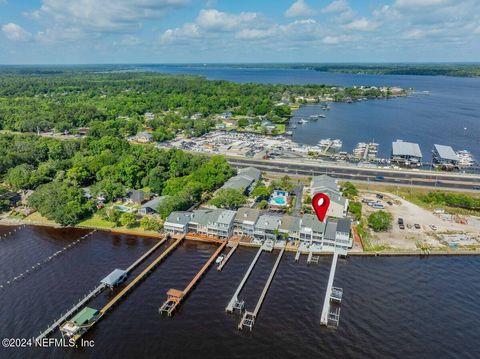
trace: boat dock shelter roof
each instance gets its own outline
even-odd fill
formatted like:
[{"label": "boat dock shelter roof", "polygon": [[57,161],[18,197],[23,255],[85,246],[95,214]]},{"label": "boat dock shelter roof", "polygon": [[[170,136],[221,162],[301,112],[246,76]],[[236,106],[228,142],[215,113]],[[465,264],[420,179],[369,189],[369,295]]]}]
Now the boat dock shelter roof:
[{"label": "boat dock shelter roof", "polygon": [[422,153],[418,144],[416,143],[405,142],[401,140],[396,140],[398,141],[392,142],[392,152],[393,156],[401,156],[416,157],[420,158],[422,157]]},{"label": "boat dock shelter roof", "polygon": [[434,146],[436,153],[439,157],[440,159],[444,160],[455,161],[459,161],[459,159],[457,155],[452,148],[452,147],[444,145],[435,144]]},{"label": "boat dock shelter roof", "polygon": [[108,287],[112,287],[114,286],[126,276],[126,271],[119,269],[115,269],[107,276],[101,280],[101,283],[107,285]]}]

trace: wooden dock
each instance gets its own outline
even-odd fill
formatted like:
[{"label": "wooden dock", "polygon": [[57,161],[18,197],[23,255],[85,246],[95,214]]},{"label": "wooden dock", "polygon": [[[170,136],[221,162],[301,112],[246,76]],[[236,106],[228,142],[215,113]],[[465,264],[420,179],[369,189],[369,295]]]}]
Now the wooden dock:
[{"label": "wooden dock", "polygon": [[258,250],[256,254],[247,271],[241,281],[234,294],[228,304],[226,308],[226,312],[228,313],[232,313],[235,309],[240,309],[240,311],[243,307],[244,302],[243,304],[238,300],[238,296],[243,288],[260,256],[263,250],[263,246],[261,246]]},{"label": "wooden dock", "polygon": [[59,318],[52,323],[49,327],[38,336],[35,338],[36,342],[40,342],[44,338],[45,338],[56,330],[56,329],[81,308],[90,300],[102,292],[105,288],[105,284],[101,284],[95,288],[86,295],[77,303],[64,314]]},{"label": "wooden dock", "polygon": [[230,258],[238,247],[238,242],[231,244],[231,248],[228,254],[227,255],[217,267],[217,270],[220,271],[221,271]]},{"label": "wooden dock", "polygon": [[329,276],[324,302],[320,321],[322,325],[329,326],[329,319],[332,319],[338,326],[339,312],[340,311],[333,313],[330,312],[330,304],[332,297],[332,291],[335,274],[338,257],[338,254],[335,250],[333,257]]},{"label": "wooden dock", "polygon": [[100,316],[102,316],[109,310],[121,299],[139,282],[143,279],[164,259],[182,242],[186,235],[178,235],[174,236],[175,242],[163,252],[152,262],[136,277],[124,288],[112,299],[100,310]]},{"label": "wooden dock", "polygon": [[285,247],[283,247],[278,255],[275,263],[272,269],[265,285],[253,312],[245,311],[245,312],[239,324],[238,329],[242,330],[244,326],[249,327],[251,331],[260,310],[269,288],[271,284],[285,250]]},{"label": "wooden dock", "polygon": [[143,255],[139,258],[126,269],[126,272],[129,273],[132,271],[139,265],[148,257],[158,248],[167,241],[167,236],[166,236],[156,244],[149,250]]},{"label": "wooden dock", "polygon": [[[42,332],[37,336],[36,340],[39,341],[51,334],[73,315],[79,310],[89,301],[101,293],[106,287],[104,284],[100,284],[95,288],[87,294],[77,303],[64,314],[62,315],[49,326],[46,330]],[[165,237],[144,254],[127,268],[126,272],[129,273],[134,269],[141,263],[157,249],[168,239]]]},{"label": "wooden dock", "polygon": [[159,314],[165,313],[170,317],[177,307],[181,302],[189,293],[196,284],[222,251],[227,244],[227,241],[223,241],[217,249],[199,271],[186,287],[183,291],[171,288],[167,293],[167,299],[162,305],[159,309]]}]

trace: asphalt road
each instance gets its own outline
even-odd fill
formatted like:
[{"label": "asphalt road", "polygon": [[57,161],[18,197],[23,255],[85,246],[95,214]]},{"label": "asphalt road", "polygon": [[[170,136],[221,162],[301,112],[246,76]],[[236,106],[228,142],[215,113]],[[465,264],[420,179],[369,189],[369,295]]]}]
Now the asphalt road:
[{"label": "asphalt road", "polygon": [[[454,174],[420,171],[410,171],[353,167],[345,167],[333,165],[293,163],[268,160],[258,160],[238,158],[228,158],[229,163],[236,167],[242,167],[253,166],[263,171],[282,173],[293,175],[297,175],[312,176],[316,175],[327,174],[333,177],[354,181],[381,183],[389,184],[438,188],[464,190],[475,190],[476,186],[480,186],[480,176],[476,176],[459,174]],[[384,177],[381,181],[375,181],[378,176]]]}]

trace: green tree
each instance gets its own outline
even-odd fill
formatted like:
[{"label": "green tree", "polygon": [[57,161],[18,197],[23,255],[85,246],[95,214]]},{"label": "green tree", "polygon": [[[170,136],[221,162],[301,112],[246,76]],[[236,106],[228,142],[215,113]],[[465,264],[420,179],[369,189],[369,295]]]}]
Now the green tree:
[{"label": "green tree", "polygon": [[342,187],[342,192],[344,196],[350,199],[352,199],[356,198],[358,194],[358,190],[353,183],[349,182],[345,182]]},{"label": "green tree", "polygon": [[210,204],[220,208],[236,209],[245,204],[247,199],[241,190],[231,188],[229,189],[220,189],[216,194],[214,198],[210,200]]},{"label": "green tree", "polygon": [[388,212],[380,210],[369,215],[368,220],[368,226],[374,230],[376,232],[380,232],[387,231],[392,228],[393,216]]},{"label": "green tree", "polygon": [[162,229],[164,227],[163,226],[162,222],[155,218],[150,216],[144,216],[140,221],[140,226],[146,230],[154,231],[158,231]]},{"label": "green tree", "polygon": [[252,196],[253,196],[260,199],[265,199],[269,198],[271,193],[271,189],[267,187],[263,184],[259,184],[261,185],[257,185],[252,192]]},{"label": "green tree", "polygon": [[35,183],[34,176],[34,170],[33,166],[26,164],[21,164],[9,170],[5,178],[5,182],[13,189],[11,190],[17,191],[21,189],[28,189],[32,188]]},{"label": "green tree", "polygon": [[354,216],[356,220],[360,220],[361,219],[362,211],[362,204],[359,202],[350,202],[349,205],[348,209],[350,213]]},{"label": "green tree", "polygon": [[122,213],[120,217],[120,224],[129,228],[130,228],[134,227],[137,223],[136,216],[134,213],[130,213],[126,212],[124,213]]},{"label": "green tree", "polygon": [[266,209],[268,206],[268,202],[265,200],[263,200],[259,202],[258,207],[260,209]]}]

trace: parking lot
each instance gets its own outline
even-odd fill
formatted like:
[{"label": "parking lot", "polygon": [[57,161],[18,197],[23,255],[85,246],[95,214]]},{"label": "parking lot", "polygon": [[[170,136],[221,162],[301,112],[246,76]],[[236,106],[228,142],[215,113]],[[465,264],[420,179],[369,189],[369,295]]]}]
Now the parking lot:
[{"label": "parking lot", "polygon": [[[365,216],[380,209],[380,207],[384,207],[384,210],[390,212],[394,219],[393,227],[389,232],[383,233],[376,233],[371,236],[377,245],[381,245],[389,247],[393,249],[415,249],[420,244],[436,248],[443,247],[447,245],[451,245],[442,234],[449,233],[461,233],[469,239],[462,242],[465,245],[480,245],[478,221],[473,218],[465,224],[457,223],[453,216],[444,216],[436,215],[431,212],[401,198],[391,194],[382,193],[362,192],[361,196],[363,212]],[[399,218],[403,219],[403,230],[398,222]],[[370,205],[366,203],[370,201]]]}]

